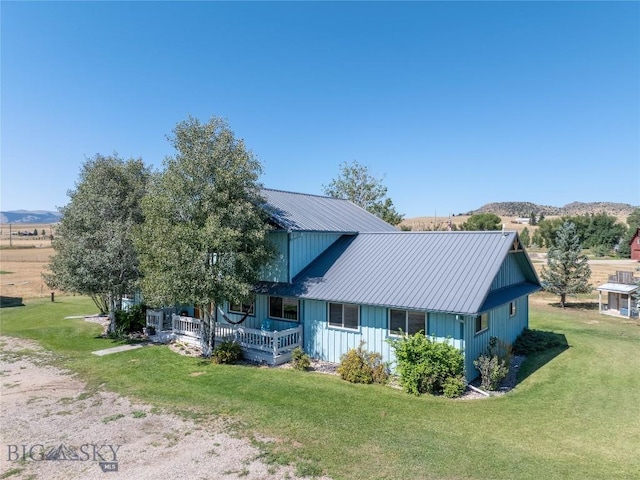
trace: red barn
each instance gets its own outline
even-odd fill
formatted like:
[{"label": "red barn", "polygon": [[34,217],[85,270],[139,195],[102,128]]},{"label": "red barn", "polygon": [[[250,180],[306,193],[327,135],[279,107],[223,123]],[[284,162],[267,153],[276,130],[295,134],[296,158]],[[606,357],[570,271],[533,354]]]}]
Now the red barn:
[{"label": "red barn", "polygon": [[636,232],[632,238],[630,242],[630,257],[631,259],[640,261],[640,228],[637,228]]}]

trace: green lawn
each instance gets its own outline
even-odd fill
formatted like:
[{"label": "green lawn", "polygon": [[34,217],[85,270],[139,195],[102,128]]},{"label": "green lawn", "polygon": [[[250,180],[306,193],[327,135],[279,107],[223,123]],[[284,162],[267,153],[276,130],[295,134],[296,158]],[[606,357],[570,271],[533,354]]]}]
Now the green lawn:
[{"label": "green lawn", "polygon": [[64,320],[64,316],[94,312],[91,301],[78,297],[67,297],[53,303],[44,301],[30,301],[26,306],[0,309],[2,334],[36,339],[59,356],[61,364],[79,373],[91,386],[106,388],[166,409],[196,415],[222,415],[234,419],[233,429],[248,436],[254,433],[282,440],[276,444],[262,445],[266,460],[289,460],[303,472],[322,472],[336,479],[446,478],[451,479],[585,479],[640,478],[640,325],[586,311],[562,310],[545,306],[531,308],[531,328],[564,334],[570,347],[558,354],[528,359],[522,367],[523,381],[507,396],[471,401],[458,401],[425,396],[416,398],[389,387],[352,385],[330,376],[288,370],[206,364],[197,359],[180,356],[159,345],[98,358],[89,352],[111,346],[113,341],[97,338],[99,327],[81,320]]}]

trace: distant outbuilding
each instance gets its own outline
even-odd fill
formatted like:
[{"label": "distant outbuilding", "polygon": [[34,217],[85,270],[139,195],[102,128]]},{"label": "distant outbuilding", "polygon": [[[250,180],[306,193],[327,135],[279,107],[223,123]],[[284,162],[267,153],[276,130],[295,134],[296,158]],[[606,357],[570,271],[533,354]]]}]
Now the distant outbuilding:
[{"label": "distant outbuilding", "polygon": [[640,226],[636,231],[630,242],[630,258],[634,260],[640,261]]}]

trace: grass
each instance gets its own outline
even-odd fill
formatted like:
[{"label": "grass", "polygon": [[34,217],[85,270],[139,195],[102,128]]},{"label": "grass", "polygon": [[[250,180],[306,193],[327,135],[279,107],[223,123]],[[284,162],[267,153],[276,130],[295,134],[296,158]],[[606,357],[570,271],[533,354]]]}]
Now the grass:
[{"label": "grass", "polygon": [[640,410],[638,373],[640,369],[640,324],[586,310],[560,309],[538,304],[531,306],[531,328],[564,335],[570,348],[531,355],[521,369],[522,381],[514,391],[504,396],[472,401],[458,401],[425,396],[417,398],[386,386],[348,384],[337,377],[289,370],[204,363],[196,358],[179,356],[163,346],[138,349],[98,358],[89,352],[114,345],[111,340],[98,338],[99,326],[80,320],[64,320],[64,316],[94,312],[90,300],[69,297],[55,303],[35,300],[22,307],[1,309],[2,334],[32,338],[56,353],[62,365],[79,373],[92,389],[101,386],[165,410],[179,411],[199,421],[215,415],[231,418],[236,433],[252,438],[274,437],[275,442],[258,441],[266,463],[289,463],[306,475],[326,474],[335,479],[445,478],[450,479],[587,479],[640,478]]}]

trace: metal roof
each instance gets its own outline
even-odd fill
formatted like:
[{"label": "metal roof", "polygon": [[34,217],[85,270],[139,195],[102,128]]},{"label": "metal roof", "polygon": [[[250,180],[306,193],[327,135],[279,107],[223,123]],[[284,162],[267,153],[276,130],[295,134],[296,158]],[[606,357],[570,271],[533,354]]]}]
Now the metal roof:
[{"label": "metal roof", "polygon": [[491,284],[518,236],[515,232],[396,232],[392,233],[362,233],[356,236],[343,236],[288,284],[260,284],[259,293],[347,303],[377,305],[410,309],[467,314],[477,314],[490,308],[498,300],[505,302],[540,289],[539,281],[526,253],[521,250],[511,254],[524,258],[516,264],[528,264],[530,268],[522,269],[527,280],[517,286],[490,293]]},{"label": "metal roof", "polygon": [[623,284],[617,283],[607,283],[597,287],[597,291],[603,291],[619,293],[628,294],[638,290],[640,286],[636,285]]},{"label": "metal roof", "polygon": [[266,200],[265,208],[277,226],[288,231],[306,231],[347,233],[370,232],[397,232],[397,229],[369,212],[347,200],[315,195],[268,189],[262,189],[261,194]]}]

